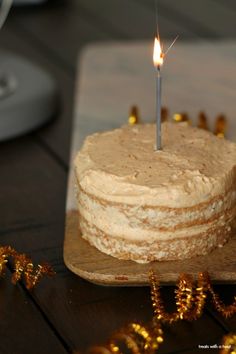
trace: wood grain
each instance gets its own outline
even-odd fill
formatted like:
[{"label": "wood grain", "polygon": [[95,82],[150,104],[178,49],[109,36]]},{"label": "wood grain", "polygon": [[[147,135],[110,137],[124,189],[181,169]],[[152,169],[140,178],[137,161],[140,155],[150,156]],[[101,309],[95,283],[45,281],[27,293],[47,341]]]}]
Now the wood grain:
[{"label": "wood grain", "polygon": [[11,282],[10,273],[8,270],[4,279],[1,279],[0,286],[0,296],[1,310],[0,314],[1,318],[0,325],[0,354],[49,354],[53,353],[60,354],[64,354],[68,353],[56,336],[55,333],[48,323],[45,322],[40,311],[35,307],[32,301],[19,286],[14,286]]},{"label": "wood grain", "polygon": [[1,235],[7,234],[11,229],[16,230],[20,227],[42,227],[47,224],[57,222],[59,215],[63,216],[64,203],[65,197],[66,173],[60,167],[30,136],[1,144],[0,159],[1,168],[0,181],[1,186],[4,186],[4,192],[0,193],[0,203],[3,207],[0,214],[0,219]]},{"label": "wood grain", "polygon": [[156,272],[161,283],[166,284],[174,283],[178,280],[179,274],[184,273],[192,274],[195,279],[198,273],[205,270],[209,272],[211,279],[215,282],[227,282],[236,283],[236,261],[235,257],[236,249],[236,237],[233,237],[224,247],[215,250],[206,256],[195,257],[189,260],[161,262],[154,262],[147,264],[140,264],[130,261],[122,261],[102,253],[95,248],[89,245],[89,243],[81,238],[78,226],[78,216],[76,211],[67,212],[66,221],[66,227],[64,249],[64,261],[68,268],[76,274],[83,278],[95,283],[105,285],[127,286],[148,285],[150,280],[148,274],[151,268]]}]

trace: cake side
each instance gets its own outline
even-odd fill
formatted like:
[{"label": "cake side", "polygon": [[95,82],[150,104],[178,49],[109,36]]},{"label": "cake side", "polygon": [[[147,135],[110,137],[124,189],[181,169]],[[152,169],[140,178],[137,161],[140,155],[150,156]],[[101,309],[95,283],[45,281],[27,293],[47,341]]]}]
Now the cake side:
[{"label": "cake side", "polygon": [[231,232],[229,232],[228,226],[223,226],[219,228],[213,228],[204,233],[199,233],[190,238],[189,239],[188,233],[186,236],[179,239],[167,240],[158,240],[150,242],[146,241],[138,242],[111,237],[100,230],[92,223],[87,223],[87,221],[80,216],[79,217],[81,231],[84,239],[102,252],[117,258],[124,260],[132,260],[138,263],[148,263],[154,261],[160,261],[181,260],[201,255],[205,255],[217,247],[222,247],[228,240],[230,238]]},{"label": "cake side", "polygon": [[[192,222],[188,222],[190,212],[186,209],[183,215],[186,219],[186,224],[177,223],[179,210],[175,209],[166,212],[166,216],[170,220],[175,220],[175,227],[171,226],[163,228],[157,223],[152,225],[146,221],[145,215],[146,209],[144,209],[142,217],[133,210],[133,216],[127,216],[126,211],[122,209],[122,205],[115,207],[108,202],[99,204],[99,200],[94,201],[94,199],[86,196],[80,191],[78,199],[79,221],[83,237],[92,245],[96,247],[101,251],[110,255],[123,259],[131,259],[141,263],[148,262],[152,260],[169,260],[189,258],[198,255],[202,255],[207,253],[216,247],[221,247],[226,243],[231,234],[233,221],[236,214],[236,206],[221,211],[221,214],[213,214],[212,218],[205,219],[204,210],[198,216],[198,210],[195,210],[195,218]],[[153,215],[158,214],[158,210],[152,210]],[[205,209],[209,208],[206,204]],[[199,218],[201,214],[203,218]]]}]

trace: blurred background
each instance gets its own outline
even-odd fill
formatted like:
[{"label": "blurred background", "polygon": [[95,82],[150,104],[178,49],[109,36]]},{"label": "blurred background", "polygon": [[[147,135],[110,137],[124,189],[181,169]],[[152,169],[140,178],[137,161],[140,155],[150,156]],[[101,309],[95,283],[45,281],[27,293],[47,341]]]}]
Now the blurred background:
[{"label": "blurred background", "polygon": [[[50,73],[55,80],[60,93],[61,109],[56,115],[57,119],[47,127],[40,130],[37,134],[40,141],[57,154],[64,163],[68,161],[70,132],[73,106],[74,83],[76,75],[77,60],[83,48],[90,43],[100,41],[153,39],[156,27],[155,6],[155,0],[41,0],[14,0],[12,8],[5,24],[0,33],[0,48],[9,50],[25,57]],[[205,39],[211,40],[235,38],[236,34],[236,2],[232,0],[201,0],[197,1],[181,0],[158,0],[159,25],[163,39],[172,39],[178,33],[181,41],[189,41]]]}]

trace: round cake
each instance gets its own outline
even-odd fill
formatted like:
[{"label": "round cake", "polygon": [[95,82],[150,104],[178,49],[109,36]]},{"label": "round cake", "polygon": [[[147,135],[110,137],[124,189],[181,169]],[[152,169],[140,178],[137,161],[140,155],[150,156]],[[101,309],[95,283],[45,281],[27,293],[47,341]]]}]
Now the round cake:
[{"label": "round cake", "polygon": [[87,137],[75,160],[75,169],[80,230],[84,239],[104,253],[122,259],[144,263],[157,260],[178,260],[206,254],[215,248],[223,246],[232,233],[232,228],[236,215],[236,144],[219,138],[204,130],[174,123],[162,123],[162,150],[155,152],[155,124],[140,124],[133,126],[124,126],[119,129],[95,134]]}]

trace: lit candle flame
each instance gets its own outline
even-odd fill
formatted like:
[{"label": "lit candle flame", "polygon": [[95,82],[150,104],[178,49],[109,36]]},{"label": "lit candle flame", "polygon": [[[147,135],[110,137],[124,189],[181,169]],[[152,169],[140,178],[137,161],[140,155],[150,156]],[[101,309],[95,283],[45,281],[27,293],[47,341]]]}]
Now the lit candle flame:
[{"label": "lit candle flame", "polygon": [[155,37],[154,44],[153,58],[154,66],[158,68],[163,64],[164,58],[164,52],[163,54],[159,38]]}]

